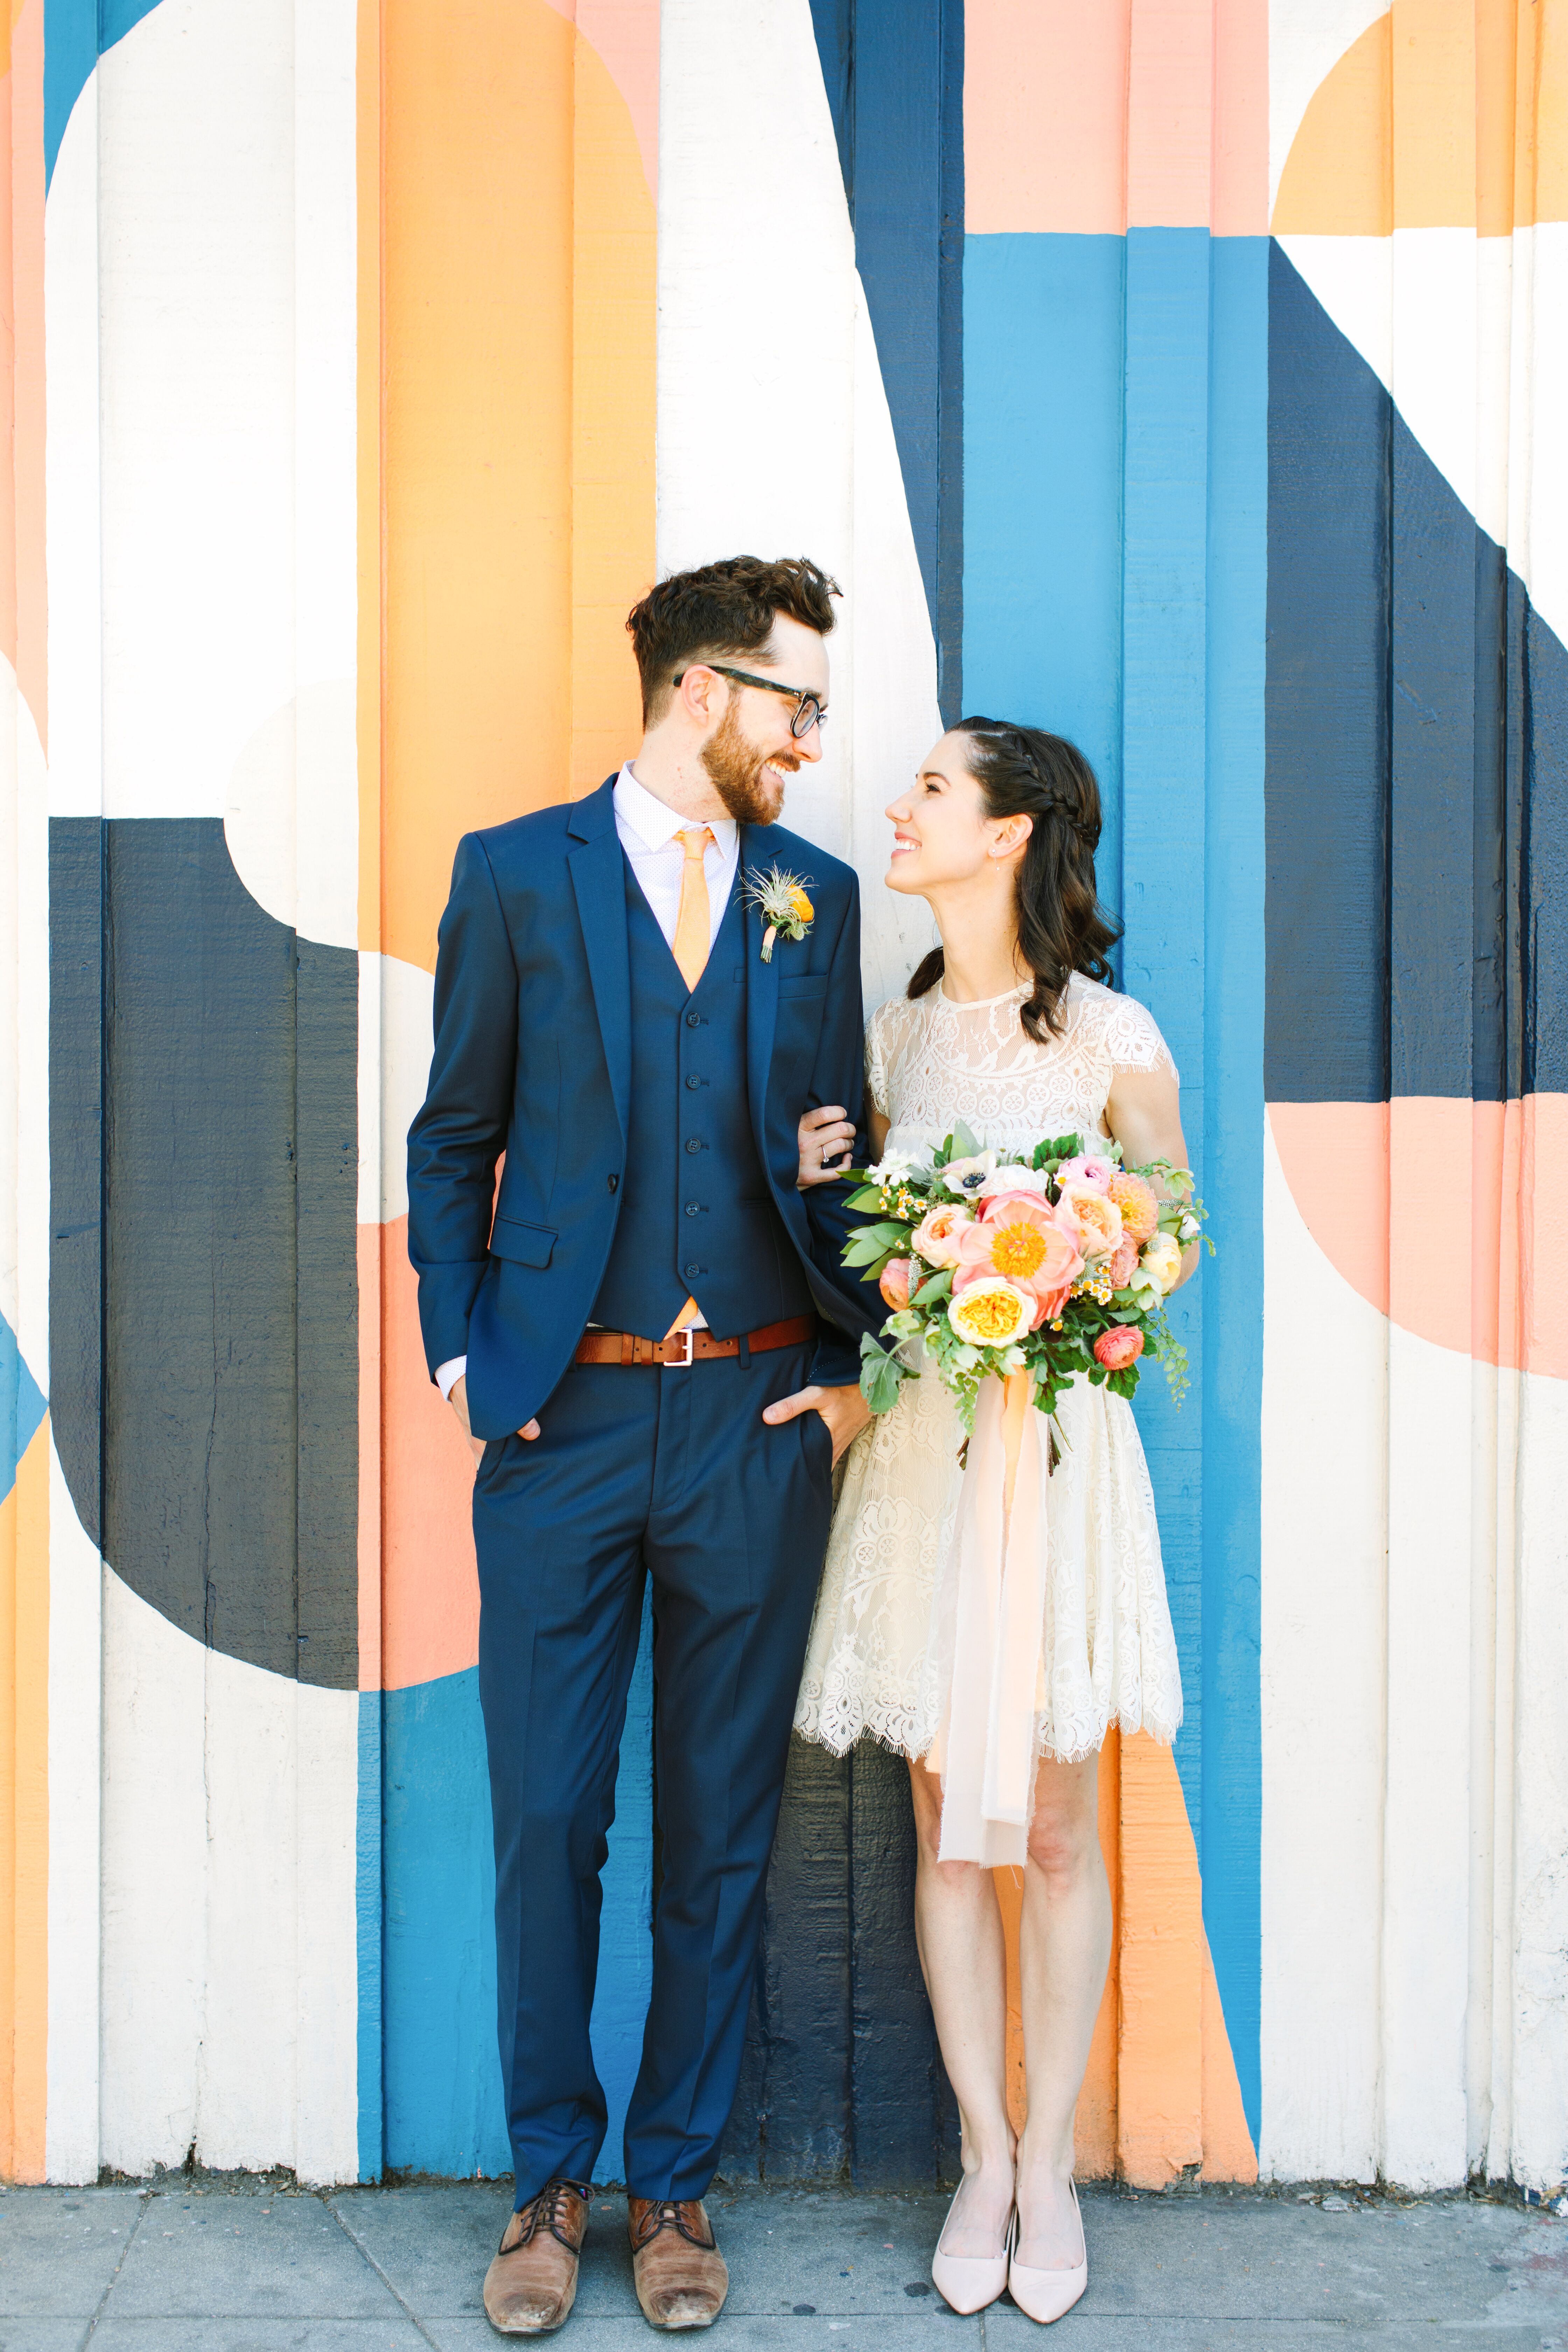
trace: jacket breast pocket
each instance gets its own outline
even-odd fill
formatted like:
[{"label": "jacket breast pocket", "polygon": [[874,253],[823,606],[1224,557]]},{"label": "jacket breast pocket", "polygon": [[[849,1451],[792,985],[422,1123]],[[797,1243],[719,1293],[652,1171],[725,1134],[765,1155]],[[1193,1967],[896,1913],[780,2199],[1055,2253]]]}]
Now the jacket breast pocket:
[{"label": "jacket breast pocket", "polygon": [[490,1255],[509,1262],[542,1269],[549,1266],[557,1235],[555,1231],[499,1215],[495,1220],[489,1245]]},{"label": "jacket breast pocket", "polygon": [[796,1002],[820,999],[826,992],[829,976],[826,973],[807,973],[790,976],[781,974],[778,982],[778,991],[781,1003],[788,1001]]}]

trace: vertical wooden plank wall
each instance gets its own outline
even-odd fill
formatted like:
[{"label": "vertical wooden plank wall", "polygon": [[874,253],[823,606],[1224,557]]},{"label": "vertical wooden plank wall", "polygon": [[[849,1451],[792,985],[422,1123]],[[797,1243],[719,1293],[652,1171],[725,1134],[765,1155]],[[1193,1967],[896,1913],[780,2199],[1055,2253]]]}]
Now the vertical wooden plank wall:
[{"label": "vertical wooden plank wall", "polygon": [[[1143,1402],[1187,1706],[1175,1754],[1113,1738],[1100,1776],[1118,1945],[1079,2121],[1081,2167],[1159,2185],[1189,2177],[1505,2178],[1544,2194],[1566,2175],[1565,1259],[1555,1211],[1568,1144],[1563,846],[1568,745],[1568,40],[1564,0],[21,0],[4,52],[0,531],[0,2172],[66,2180],[184,2161],[290,2166],[310,2179],[502,2170],[467,1454],[424,1370],[406,1254],[403,1137],[425,1084],[436,923],[460,831],[595,785],[637,740],[624,612],[656,573],[734,547],[810,551],[843,582],[829,757],[793,790],[792,820],[861,873],[868,1003],[902,986],[931,927],[883,890],[886,799],[962,709],[1037,720],[1081,741],[1105,788],[1101,887],[1126,923],[1121,977],[1166,1032],[1221,1252],[1181,1305],[1194,1380],[1184,1412]],[[914,1959],[903,1761],[793,1753],[730,2169],[752,2177],[897,2182],[951,2177],[957,2129]],[[627,1721],[595,2030],[614,2105],[634,2069],[648,1965],[652,1801],[647,1658]]]}]

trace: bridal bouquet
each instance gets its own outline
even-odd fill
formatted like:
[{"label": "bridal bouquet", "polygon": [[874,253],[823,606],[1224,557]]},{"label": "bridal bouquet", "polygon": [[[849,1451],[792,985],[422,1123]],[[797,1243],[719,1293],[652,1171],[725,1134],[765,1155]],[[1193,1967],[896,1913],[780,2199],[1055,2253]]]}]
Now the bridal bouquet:
[{"label": "bridal bouquet", "polygon": [[1079,1376],[1131,1398],[1145,1356],[1162,1360],[1178,1403],[1187,1384],[1185,1351],[1170,1328],[1163,1302],[1179,1276],[1184,1247],[1199,1236],[1205,1210],[1194,1197],[1192,1174],[1163,1160],[1127,1170],[1117,1143],[1074,1134],[1038,1142],[1026,1160],[1002,1160],[960,1125],[927,1164],[894,1155],[847,1178],[857,1185],[847,1205],[872,1213],[846,1243],[843,1261],[878,1283],[891,1311],[879,1339],[863,1337],[861,1387],[873,1413],[890,1411],[903,1379],[918,1370],[922,1342],[971,1430],[982,1381],[1028,1370],[1035,1404],[1049,1415],[1062,1391]]}]

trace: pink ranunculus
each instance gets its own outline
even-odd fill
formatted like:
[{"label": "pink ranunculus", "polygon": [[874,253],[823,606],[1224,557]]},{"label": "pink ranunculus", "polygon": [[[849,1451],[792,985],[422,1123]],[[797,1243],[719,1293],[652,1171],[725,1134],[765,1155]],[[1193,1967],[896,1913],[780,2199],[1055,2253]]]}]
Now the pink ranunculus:
[{"label": "pink ranunculus", "polygon": [[1153,1189],[1144,1178],[1133,1173],[1119,1171],[1114,1173],[1108,1195],[1121,1211],[1124,1231],[1140,1246],[1152,1238],[1158,1223],[1159,1202]]},{"label": "pink ranunculus", "polygon": [[1119,1249],[1122,1240],[1122,1222],[1120,1211],[1106,1194],[1087,1182],[1075,1182],[1063,1187],[1059,1206],[1067,1209],[1074,1219],[1080,1235],[1080,1245],[1086,1257],[1100,1258]]},{"label": "pink ranunculus", "polygon": [[879,1287],[885,1301],[894,1312],[902,1312],[909,1305],[914,1262],[908,1256],[891,1259],[884,1268],[879,1278]]},{"label": "pink ranunculus", "polygon": [[959,1241],[963,1229],[973,1222],[970,1212],[959,1202],[939,1204],[931,1209],[912,1234],[912,1247],[921,1258],[933,1266],[952,1266],[958,1263]]},{"label": "pink ranunculus", "polygon": [[1098,1362],[1110,1371],[1120,1371],[1136,1361],[1143,1350],[1144,1341],[1142,1332],[1134,1327],[1119,1326],[1105,1330],[1094,1343],[1093,1353]]},{"label": "pink ranunculus", "polygon": [[1128,1238],[1124,1225],[1124,1237],[1121,1244],[1110,1260],[1106,1269],[1113,1291],[1126,1287],[1139,1264],[1139,1245],[1135,1239]]},{"label": "pink ranunculus", "polygon": [[1087,1184],[1101,1193],[1110,1193],[1113,1180],[1119,1172],[1114,1162],[1096,1155],[1081,1155],[1062,1164],[1056,1171],[1056,1180],[1060,1189],[1073,1183]]},{"label": "pink ranunculus", "polygon": [[1016,1193],[994,1197],[985,1202],[981,1221],[961,1233],[954,1290],[981,1276],[999,1276],[1040,1297],[1055,1292],[1082,1271],[1082,1261],[1073,1230],[1039,1194]]}]

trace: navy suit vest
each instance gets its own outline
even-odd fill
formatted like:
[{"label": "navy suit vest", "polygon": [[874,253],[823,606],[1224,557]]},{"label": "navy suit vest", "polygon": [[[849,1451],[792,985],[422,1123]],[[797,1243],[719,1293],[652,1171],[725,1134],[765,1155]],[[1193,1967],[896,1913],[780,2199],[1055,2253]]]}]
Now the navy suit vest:
[{"label": "navy suit vest", "polygon": [[629,1136],[616,1233],[591,1318],[603,1326],[659,1339],[692,1295],[717,1336],[728,1337],[813,1310],[810,1290],[789,1234],[773,1202],[752,1135],[747,1086],[745,929],[738,894],[732,896],[698,987],[690,993],[623,853],[632,1019]]}]

